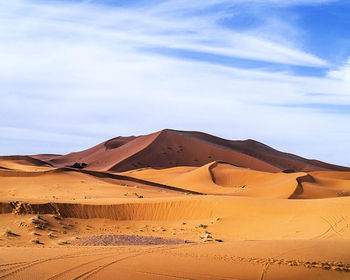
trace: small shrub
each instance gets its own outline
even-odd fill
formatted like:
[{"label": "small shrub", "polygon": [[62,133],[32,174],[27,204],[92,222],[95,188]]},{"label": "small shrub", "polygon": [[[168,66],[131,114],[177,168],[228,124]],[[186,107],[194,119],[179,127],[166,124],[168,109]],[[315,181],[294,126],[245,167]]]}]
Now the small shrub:
[{"label": "small shrub", "polygon": [[223,240],[221,239],[215,238],[217,239],[213,239],[217,242],[223,242]]},{"label": "small shrub", "polygon": [[60,240],[56,243],[58,243],[58,245],[62,245],[69,244],[69,242],[68,241]]},{"label": "small shrub", "polygon": [[42,230],[45,228],[41,225],[36,225],[34,228],[37,229]]},{"label": "small shrub", "polygon": [[32,218],[31,217],[31,222],[34,224],[40,224],[40,221],[38,219]]},{"label": "small shrub", "polygon": [[8,227],[7,227],[5,231],[5,233],[9,236],[19,236],[19,235],[15,233]]}]

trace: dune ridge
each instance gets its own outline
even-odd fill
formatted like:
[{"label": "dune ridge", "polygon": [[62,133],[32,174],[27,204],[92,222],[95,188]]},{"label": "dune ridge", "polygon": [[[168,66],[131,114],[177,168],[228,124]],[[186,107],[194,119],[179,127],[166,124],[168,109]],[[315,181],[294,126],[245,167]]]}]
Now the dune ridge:
[{"label": "dune ridge", "polygon": [[[118,173],[66,167],[58,168],[50,168],[46,167],[42,170],[16,170],[0,169],[0,182],[3,186],[0,192],[4,197],[16,194],[22,197],[27,196],[27,186],[32,186],[34,190],[45,193],[45,190],[51,190],[47,194],[58,192],[64,194],[64,189],[67,189],[67,193],[72,193],[69,197],[74,198],[73,192],[77,194],[92,185],[96,195],[98,191],[97,186],[101,186],[108,193],[120,196],[124,189],[127,193],[131,189],[123,186],[132,185],[143,190],[147,189],[152,192],[173,192],[181,194],[212,195],[259,197],[289,199],[306,199],[350,196],[350,172],[329,172],[322,171],[312,172],[300,172],[286,173],[266,172],[238,167],[233,164],[222,161],[214,161],[200,167],[175,167],[164,169],[155,169],[149,168],[139,169]],[[102,191],[97,195],[103,197]],[[81,183],[90,182],[85,186]],[[47,189],[48,184],[52,186]],[[53,184],[50,182],[58,182]]]},{"label": "dune ridge", "polygon": [[[285,173],[283,172],[275,173],[258,171],[250,169],[238,167],[230,163],[220,161],[216,161],[200,167],[175,167],[161,170],[153,169],[143,169],[135,170],[119,173],[127,176],[180,187],[188,190],[197,191],[208,194],[259,197],[264,197],[290,199],[296,199],[300,198],[307,199],[346,196],[350,194],[350,182],[346,176],[342,178],[335,178],[327,177],[322,180],[323,183],[317,188],[319,180],[314,179],[312,172]],[[328,177],[334,174],[343,173],[348,174],[345,172],[328,172]],[[332,183],[328,186],[327,180]],[[315,173],[316,174],[323,174],[323,172]],[[334,188],[334,184],[339,186]],[[315,191],[310,191],[312,187]]]},{"label": "dune ridge", "polygon": [[53,167],[53,165],[49,162],[44,161],[30,156],[21,156],[15,155],[17,156],[0,156],[0,169],[7,170],[17,169],[20,170],[24,170],[24,169],[29,171],[36,170],[43,170],[49,167]]},{"label": "dune ridge", "polygon": [[83,162],[87,164],[89,169],[100,171],[109,171],[120,172],[140,168],[150,167],[160,169],[178,166],[201,166],[216,160],[222,160],[236,165],[242,167],[261,171],[274,172],[279,172],[285,170],[291,170],[297,172],[303,171],[305,172],[321,170],[340,171],[350,171],[350,167],[344,167],[330,164],[315,160],[310,160],[291,154],[278,151],[266,145],[253,140],[236,141],[228,140],[200,132],[171,130],[170,128],[150,134],[138,136],[121,137],[121,136],[111,139],[89,149],[60,156],[38,156],[56,167],[70,166],[76,162]]}]

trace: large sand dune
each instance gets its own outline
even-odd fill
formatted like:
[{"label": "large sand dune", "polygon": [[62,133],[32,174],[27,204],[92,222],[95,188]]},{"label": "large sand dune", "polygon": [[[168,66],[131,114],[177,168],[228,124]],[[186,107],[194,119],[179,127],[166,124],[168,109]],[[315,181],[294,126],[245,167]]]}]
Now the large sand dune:
[{"label": "large sand dune", "polygon": [[160,169],[178,166],[196,166],[198,167],[216,160],[222,160],[234,164],[238,166],[262,171],[273,172],[278,172],[283,170],[306,171],[325,170],[350,171],[349,168],[329,164],[314,160],[310,160],[294,155],[278,151],[254,140],[234,141],[224,139],[200,132],[179,131],[166,129],[152,134],[135,137],[119,137],[109,140],[89,149],[83,151],[61,156],[53,155],[42,155],[32,156],[47,161],[57,167],[72,165],[76,162],[88,164],[88,169],[103,171],[124,171],[146,167],[151,167]]},{"label": "large sand dune", "polygon": [[0,169],[10,170],[13,169],[32,171],[43,170],[47,170],[47,167],[52,167],[52,164],[46,162],[39,159],[28,156],[0,156]]},{"label": "large sand dune", "polygon": [[[81,152],[64,155],[44,154],[33,156],[14,156],[0,157],[0,279],[265,279],[350,279],[350,260],[348,252],[350,248],[350,169],[282,153],[255,141],[229,141],[202,133],[165,130],[153,134],[136,137],[118,137]],[[88,165],[70,167],[75,163]]]},{"label": "large sand dune", "polygon": [[213,162],[200,167],[177,167],[159,170],[155,169],[140,169],[119,173],[132,177],[183,188],[188,190],[195,191],[207,194],[214,194],[238,196],[280,198],[322,198],[346,196],[350,195],[350,183],[349,172],[308,172],[286,173],[282,172],[276,173],[265,172],[237,167],[225,162]]}]

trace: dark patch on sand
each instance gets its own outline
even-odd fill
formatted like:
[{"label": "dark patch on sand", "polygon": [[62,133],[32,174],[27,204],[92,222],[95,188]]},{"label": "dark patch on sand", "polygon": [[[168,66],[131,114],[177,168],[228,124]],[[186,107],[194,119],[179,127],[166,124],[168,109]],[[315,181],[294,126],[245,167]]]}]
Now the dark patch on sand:
[{"label": "dark patch on sand", "polygon": [[146,245],[177,244],[181,244],[188,243],[188,241],[177,239],[167,239],[159,237],[146,236],[130,235],[98,235],[94,236],[84,237],[78,240],[74,241],[70,244],[80,246],[116,246],[129,245]]}]

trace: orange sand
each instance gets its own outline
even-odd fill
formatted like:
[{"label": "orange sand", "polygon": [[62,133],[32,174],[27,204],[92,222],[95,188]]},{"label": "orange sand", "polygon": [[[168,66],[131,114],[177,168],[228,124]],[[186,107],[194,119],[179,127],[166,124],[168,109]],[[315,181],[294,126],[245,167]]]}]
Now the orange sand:
[{"label": "orange sand", "polygon": [[[50,155],[0,157],[0,279],[7,279],[350,279],[350,227],[350,171],[345,167],[338,167],[281,153],[259,143],[248,141],[230,141],[199,133],[166,130],[154,134],[138,137],[118,137],[85,151],[64,156]],[[93,246],[74,246],[77,240],[100,235],[130,235],[149,236],[180,240],[182,244],[155,245]],[[89,165],[83,169],[67,168],[75,162],[85,162]],[[283,169],[293,169],[298,172],[284,173]],[[176,168],[167,161],[178,160]]]},{"label": "orange sand", "polygon": [[252,140],[238,141],[232,141],[199,132],[179,131],[166,129],[161,131],[147,135],[135,137],[117,137],[86,150],[61,156],[57,155],[38,155],[33,157],[47,162],[57,167],[62,167],[73,164],[76,162],[83,162],[87,164],[89,169],[103,171],[115,171],[119,172],[139,168],[149,167],[161,169],[178,166],[202,166],[213,161],[222,160],[234,164],[238,166],[262,171],[273,172],[277,172],[285,170],[306,171],[324,170],[345,171],[350,171],[348,167],[337,166],[314,160],[310,160],[294,155],[278,151],[261,143]]}]

